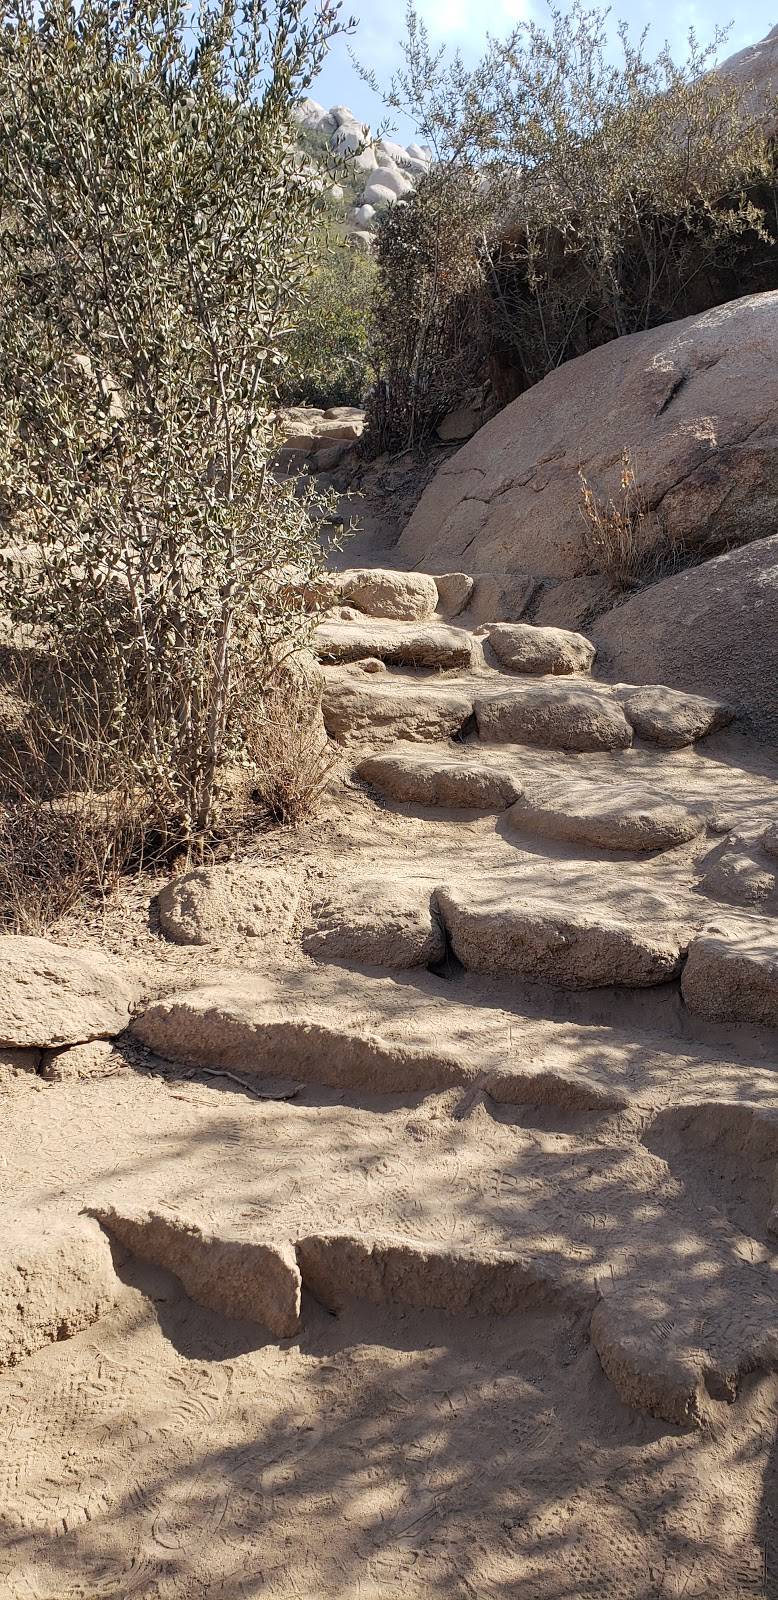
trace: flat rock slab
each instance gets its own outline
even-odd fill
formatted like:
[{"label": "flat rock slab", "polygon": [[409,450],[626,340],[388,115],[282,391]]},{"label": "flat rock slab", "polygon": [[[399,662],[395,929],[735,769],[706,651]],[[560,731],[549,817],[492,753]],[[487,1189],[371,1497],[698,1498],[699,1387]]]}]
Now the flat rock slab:
[{"label": "flat rock slab", "polygon": [[695,838],[704,828],[703,816],[667,799],[630,785],[612,786],[571,777],[570,781],[548,790],[541,795],[525,794],[509,809],[506,820],[512,830],[608,850],[649,851],[672,848]]},{"label": "flat rock slab", "polygon": [[303,950],[316,958],[351,961],[402,969],[428,965],[442,961],[445,951],[444,933],[432,901],[432,888],[417,880],[381,882],[372,879],[332,888],[314,900],[311,910],[311,921],[303,936]]},{"label": "flat rock slab", "polygon": [[488,766],[476,758],[462,759],[444,754],[437,756],[419,756],[388,753],[367,758],[357,767],[358,775],[385,796],[396,801],[424,806],[476,809],[500,813],[518,799],[522,792],[522,785],[517,776]]},{"label": "flat rock slab", "polygon": [[431,617],[437,609],[439,597],[435,579],[429,575],[396,571],[389,569],[350,569],[338,575],[338,584],[343,601],[363,613],[376,618],[416,621]]},{"label": "flat rock slab", "polygon": [[327,733],[334,739],[342,741],[350,738],[369,739],[373,742],[406,740],[426,742],[454,737],[471,717],[473,708],[472,691],[448,682],[399,680],[392,675],[358,678],[335,670],[327,672],[322,701],[322,710]]},{"label": "flat rock slab", "polygon": [[77,1217],[57,1222],[6,1219],[3,1230],[3,1251],[0,1263],[0,1368],[15,1364],[47,1344],[71,1337],[94,1323],[114,1306],[119,1285],[108,1240],[93,1220]]},{"label": "flat rock slab", "polygon": [[514,742],[572,751],[586,751],[624,749],[632,744],[632,729],[617,701],[607,692],[579,686],[546,683],[520,691],[503,693],[492,697],[475,697],[474,706],[479,735],[485,741]]},{"label": "flat rock slab", "polygon": [[438,622],[420,623],[370,623],[366,621],[362,624],[337,622],[321,624],[314,632],[314,648],[322,661],[339,663],[348,662],[367,657],[375,657],[390,665],[411,667],[417,669],[456,669],[470,666],[473,652],[472,636],[466,630],[454,628]]},{"label": "flat rock slab", "polygon": [[502,665],[511,672],[537,675],[542,674],[560,675],[590,672],[596,655],[596,648],[583,634],[559,628],[537,626],[525,623],[494,625],[489,630],[489,642]]},{"label": "flat rock slab", "polygon": [[124,965],[99,951],[69,948],[41,938],[9,935],[0,937],[0,1046],[47,1048],[113,1037],[125,1029],[138,995],[138,986]]},{"label": "flat rock slab", "polygon": [[609,916],[573,915],[567,908],[548,905],[529,906],[507,891],[484,894],[478,887],[439,890],[438,903],[455,955],[468,970],[499,975],[518,975],[529,981],[579,990],[620,985],[643,988],[666,982],[677,975],[681,967],[681,942],[677,935],[634,926]]},{"label": "flat rock slab", "polygon": [[638,737],[668,749],[682,748],[732,723],[735,714],[733,708],[720,701],[656,685],[630,690],[620,690],[619,697],[627,717]]},{"label": "flat rock slab", "polygon": [[283,937],[289,933],[299,903],[301,886],[299,877],[288,870],[245,861],[198,868],[173,878],[156,897],[161,931],[173,942],[184,945],[223,944],[237,938]]},{"label": "flat rock slab", "polygon": [[709,930],[697,936],[692,942],[682,978],[682,993],[688,1008],[696,1014],[717,1021],[773,1026],[778,1026],[778,922],[766,920],[721,930]]},{"label": "flat rock slab", "polygon": [[760,848],[759,841],[734,835],[723,846],[719,844],[703,863],[698,886],[703,893],[725,903],[745,906],[766,912],[778,911],[778,862]]},{"label": "flat rock slab", "polygon": [[441,1088],[470,1081],[474,1072],[455,1050],[388,1039],[367,1023],[348,1017],[343,1006],[279,1003],[265,1001],[250,989],[221,985],[193,989],[155,1002],[134,1020],[132,1033],[161,1058],[187,1065],[236,1071],[259,1078],[298,1079],[306,1083],[378,1093],[394,1093]]},{"label": "flat rock slab", "polygon": [[159,1214],[153,1211],[128,1211],[109,1206],[93,1212],[102,1226],[134,1256],[173,1272],[190,1298],[199,1304],[230,1317],[255,1321],[281,1339],[293,1336],[299,1328],[301,1281],[295,1253],[291,1245],[251,1241],[225,1233],[215,1234],[194,1219]]}]

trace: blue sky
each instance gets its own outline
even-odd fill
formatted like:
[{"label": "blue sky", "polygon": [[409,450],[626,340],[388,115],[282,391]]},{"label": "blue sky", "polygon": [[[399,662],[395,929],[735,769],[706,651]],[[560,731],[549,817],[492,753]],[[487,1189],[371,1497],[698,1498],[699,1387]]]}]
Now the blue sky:
[{"label": "blue sky", "polygon": [[[667,38],[677,58],[681,56],[690,24],[694,26],[700,39],[707,44],[717,25],[733,24],[724,53],[729,54],[764,36],[778,21],[778,0],[750,0],[735,6],[732,0],[687,0],[675,4],[670,0],[614,0],[613,19],[625,18],[634,34],[650,24],[649,40],[657,51]],[[433,40],[447,42],[458,47],[466,58],[477,58],[488,30],[493,34],[504,34],[515,22],[532,15],[542,22],[546,10],[542,0],[455,0],[418,0],[418,10],[425,20]],[[359,26],[351,47],[364,64],[375,71],[381,83],[387,82],[397,61],[397,40],[402,31],[406,0],[343,0],[343,12],[357,16]],[[374,125],[386,118],[382,108],[353,70],[344,41],[337,41],[326,65],[311,94],[327,106],[342,102]],[[407,138],[412,137],[413,130],[402,126],[399,131]]]}]

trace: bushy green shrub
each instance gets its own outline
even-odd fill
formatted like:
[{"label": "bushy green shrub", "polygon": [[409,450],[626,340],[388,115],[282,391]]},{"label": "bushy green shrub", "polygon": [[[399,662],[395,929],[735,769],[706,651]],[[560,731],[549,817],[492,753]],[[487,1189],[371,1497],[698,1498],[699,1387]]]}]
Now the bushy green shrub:
[{"label": "bushy green shrub", "polygon": [[371,378],[371,305],[377,274],[374,259],[336,239],[325,240],[307,287],[304,305],[300,308],[285,349],[287,361],[282,397],[289,402],[324,407],[339,405],[361,406]]},{"label": "bushy green shrub", "polygon": [[[742,90],[708,69],[722,36],[703,51],[691,34],[686,61],[678,67],[665,49],[654,60],[620,28],[621,55],[614,61],[603,13],[576,0],[567,12],[551,7],[549,28],[523,22],[503,41],[491,40],[483,59],[472,71],[443,51],[431,51],[423,25],[410,6],[404,65],[387,98],[391,107],[408,115],[436,156],[431,176],[405,208],[395,208],[382,225],[376,352],[383,410],[370,425],[374,449],[381,449],[390,432],[397,443],[422,443],[446,409],[489,369],[501,404],[566,360],[608,340],[719,303],[745,257],[768,254],[778,282],[778,253],[765,213],[776,200],[775,164],[764,133],[742,119]],[[410,251],[405,272],[397,266],[413,235],[434,241],[434,267],[427,247]]]},{"label": "bushy green shrub", "polygon": [[188,851],[201,852],[219,821],[222,771],[246,758],[246,725],[280,661],[308,634],[304,605],[277,576],[294,565],[302,587],[321,561],[316,524],[292,481],[278,481],[271,469],[275,442],[270,423],[286,341],[304,294],[318,223],[318,194],[295,157],[293,106],[312,80],[338,24],[336,0],[279,0],[271,7],[206,0],[194,11],[183,1],[134,0],[128,7],[109,0],[3,0],[0,40],[0,477],[36,555],[27,571],[0,563],[0,604],[15,624],[32,627],[73,682],[99,694],[103,743],[153,805],[158,823]]}]

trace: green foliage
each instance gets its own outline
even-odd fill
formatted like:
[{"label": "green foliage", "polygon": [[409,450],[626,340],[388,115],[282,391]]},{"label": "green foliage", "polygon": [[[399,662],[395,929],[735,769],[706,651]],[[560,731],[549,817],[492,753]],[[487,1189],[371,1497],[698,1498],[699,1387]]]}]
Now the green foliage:
[{"label": "green foliage", "polygon": [[278,0],[274,5],[208,0],[193,13],[185,3],[102,0],[3,0],[0,39],[0,406],[0,474],[36,556],[29,573],[2,562],[0,603],[16,624],[28,624],[90,693],[99,686],[102,728],[155,806],[160,826],[197,851],[217,823],[224,764],[245,759],[247,713],[282,658],[307,634],[303,607],[277,579],[293,563],[302,582],[319,566],[318,542],[308,503],[268,470],[274,443],[269,423],[286,341],[305,292],[319,197],[294,156],[292,106],[317,70],[338,24],[336,0]]},{"label": "green foliage", "polygon": [[305,302],[297,315],[295,325],[286,347],[287,365],[282,396],[289,401],[323,407],[338,405],[361,405],[371,377],[369,355],[372,298],[376,277],[375,264],[371,257],[330,238],[324,242],[322,254],[307,285]]},{"label": "green foliage", "polygon": [[[709,70],[721,36],[704,52],[690,33],[687,60],[678,67],[665,49],[653,60],[646,53],[644,34],[635,46],[620,28],[621,57],[614,62],[606,34],[606,14],[576,1],[567,12],[551,7],[549,28],[523,22],[503,41],[491,40],[482,61],[469,70],[458,56],[431,50],[424,27],[410,5],[404,67],[393,83],[387,103],[410,117],[437,155],[431,178],[407,209],[431,212],[414,226],[436,242],[437,267],[431,275],[426,250],[418,254],[418,276],[406,274],[396,289],[392,277],[412,224],[397,209],[385,220],[379,256],[381,310],[377,351],[395,435],[412,444],[424,440],[452,399],[452,363],[460,372],[458,399],[486,363],[508,372],[516,394],[565,360],[609,339],[715,304],[720,285],[741,250],[771,245],[758,186],[767,184],[775,195],[772,158],[762,131],[743,123],[742,91]],[[418,292],[427,307],[410,340],[406,319]],[[375,427],[377,449],[387,430]],[[462,303],[462,282],[474,285]],[[467,353],[467,327],[475,330]]]}]

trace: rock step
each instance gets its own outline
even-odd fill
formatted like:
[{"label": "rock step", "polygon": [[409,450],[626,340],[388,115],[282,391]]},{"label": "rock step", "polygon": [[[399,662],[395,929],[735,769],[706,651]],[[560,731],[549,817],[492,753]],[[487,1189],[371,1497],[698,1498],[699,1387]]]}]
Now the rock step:
[{"label": "rock step", "polygon": [[0,1047],[46,1049],[113,1037],[125,1029],[142,987],[138,976],[126,964],[99,951],[59,945],[47,939],[17,935],[1,935],[0,940]]},{"label": "rock step", "polygon": [[[593,680],[546,677],[522,684],[504,674],[475,671],[441,679],[397,672],[368,677],[348,666],[325,668],[323,714],[328,733],[337,740],[356,738],[378,743],[407,739],[416,742],[447,738],[461,731],[472,715],[481,741],[585,752],[619,750],[631,747],[635,731],[640,738],[674,750],[689,745],[732,719],[732,711],[716,702],[652,686],[610,685]],[[374,637],[344,623],[326,625],[341,630],[340,637],[362,640],[348,660],[378,659]],[[634,729],[630,709],[638,695],[645,714],[636,713]],[[432,625],[432,633],[461,635],[462,631]],[[648,696],[656,710],[651,718],[645,709]]]},{"label": "rock step", "polygon": [[[778,1362],[778,1297],[765,1292],[764,1275],[742,1261],[709,1251],[696,1233],[688,1242],[701,1250],[708,1269],[693,1299],[688,1294],[686,1264],[668,1266],[666,1249],[657,1279],[639,1277],[647,1262],[595,1279],[588,1263],[559,1251],[542,1253],[535,1243],[522,1251],[434,1242],[390,1234],[374,1237],[338,1231],[309,1233],[295,1240],[259,1239],[199,1220],[113,1206],[94,1212],[110,1235],[141,1259],[170,1270],[194,1300],[225,1315],[247,1317],[278,1338],[293,1337],[300,1329],[303,1288],[336,1315],[356,1300],[459,1315],[494,1316],[563,1311],[583,1319],[604,1370],[623,1402],[677,1425],[700,1423],[711,1409],[711,1400],[733,1400],[744,1373],[774,1370]],[[654,1253],[661,1240],[655,1225],[647,1229],[646,1254]],[[703,1349],[698,1330],[701,1314],[707,1330]]]},{"label": "rock step", "polygon": [[682,978],[682,993],[688,1009],[698,1015],[715,1021],[738,1022],[778,1027],[778,922],[754,921],[748,924],[740,923],[703,932],[692,942]]},{"label": "rock step", "polygon": [[550,904],[530,905],[499,887],[488,897],[481,887],[440,889],[436,899],[455,955],[469,971],[499,975],[517,975],[528,981],[575,989],[621,986],[641,988],[667,982],[680,973],[685,946],[682,933],[635,926],[605,914],[595,916],[571,912],[569,908]]},{"label": "rock step", "polygon": [[559,628],[537,626],[526,623],[500,623],[488,627],[488,641],[501,665],[512,673],[536,675],[564,675],[590,672],[596,656],[596,647],[582,634]]},{"label": "rock step", "polygon": [[470,745],[430,752],[400,749],[366,757],[356,768],[357,776],[393,801],[427,807],[467,808],[507,814],[506,821],[512,830],[602,849],[641,852],[672,848],[695,838],[706,828],[705,806],[690,807],[636,783],[593,780],[571,775],[563,780],[531,780],[523,779],[520,753],[502,762],[491,753]]},{"label": "rock step", "polygon": [[13,1365],[49,1343],[70,1337],[93,1324],[113,1306],[117,1296],[118,1284],[108,1241],[95,1222],[83,1217],[66,1220],[5,1218],[3,1233],[3,1258],[0,1264],[0,1368]]},{"label": "rock step", "polygon": [[459,734],[473,715],[473,693],[470,685],[450,680],[421,680],[386,674],[375,677],[352,677],[338,670],[325,671],[322,708],[326,730],[330,737],[339,741],[356,740],[369,742],[373,745],[405,739],[415,742],[429,742],[449,739]]},{"label": "rock step", "polygon": [[506,819],[508,826],[515,832],[556,839],[600,849],[637,852],[663,850],[686,843],[700,834],[705,827],[704,808],[690,809],[666,797],[629,784],[608,785],[574,777],[568,781],[547,787],[539,794],[524,794],[509,809]]},{"label": "rock step", "polygon": [[456,669],[469,667],[473,661],[474,639],[469,632],[439,622],[419,623],[367,621],[363,624],[348,622],[324,622],[314,630],[313,647],[320,660],[331,663],[348,663],[367,657],[379,659],[389,665],[425,669]]},{"label": "rock step", "polygon": [[399,802],[428,806],[477,809],[501,813],[521,797],[523,787],[517,772],[487,764],[476,748],[466,747],[456,750],[414,754],[390,752],[365,758],[357,768],[357,775],[384,796]]}]

